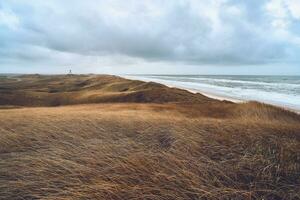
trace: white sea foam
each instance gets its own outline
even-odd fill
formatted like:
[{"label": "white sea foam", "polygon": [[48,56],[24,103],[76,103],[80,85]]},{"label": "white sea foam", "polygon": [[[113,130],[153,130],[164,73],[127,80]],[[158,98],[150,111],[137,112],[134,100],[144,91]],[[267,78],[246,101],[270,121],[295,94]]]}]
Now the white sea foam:
[{"label": "white sea foam", "polygon": [[251,100],[258,101],[275,105],[295,110],[300,110],[300,77],[295,77],[290,81],[288,77],[287,80],[281,81],[277,76],[278,82],[275,77],[265,77],[266,81],[263,83],[264,77],[254,78],[251,81],[251,76],[247,77],[247,80],[242,80],[246,78],[244,76],[240,81],[238,76],[232,80],[228,77],[223,78],[219,76],[217,77],[212,76],[210,77],[204,76],[206,77],[172,76],[165,76],[126,76],[126,78],[135,79],[146,81],[152,81],[161,83],[170,86],[175,87],[201,92],[205,94],[210,94],[213,96],[224,97],[224,99],[233,99],[245,101],[249,101]]}]

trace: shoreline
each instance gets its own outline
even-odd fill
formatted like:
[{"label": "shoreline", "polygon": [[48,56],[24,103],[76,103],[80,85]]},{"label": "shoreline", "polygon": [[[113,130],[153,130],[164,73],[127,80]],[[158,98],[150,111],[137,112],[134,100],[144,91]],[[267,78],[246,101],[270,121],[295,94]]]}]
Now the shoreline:
[{"label": "shoreline", "polygon": [[182,89],[188,91],[192,93],[199,93],[207,97],[218,100],[223,101],[229,101],[235,103],[245,103],[251,101],[256,101],[262,103],[267,104],[281,108],[285,110],[291,111],[296,113],[299,114],[300,114],[300,108],[294,108],[290,107],[280,104],[273,103],[269,102],[265,102],[258,100],[245,100],[237,98],[227,96],[214,93],[214,92],[196,89],[180,86],[173,84],[163,82],[165,81],[159,82],[159,80],[153,80],[146,78],[141,78],[133,76],[121,76],[120,74],[121,77],[126,78],[132,80],[138,80],[148,82],[154,82],[162,84],[167,86],[171,88],[175,88]]},{"label": "shoreline", "polygon": [[194,89],[192,89],[184,87],[180,87],[175,85],[169,84],[163,84],[171,88],[175,88],[182,89],[188,91],[192,93],[199,93],[205,96],[210,98],[219,100],[224,101],[222,100],[230,101],[234,103],[240,103],[247,102],[247,101],[236,98],[229,97],[223,96],[210,92]]}]

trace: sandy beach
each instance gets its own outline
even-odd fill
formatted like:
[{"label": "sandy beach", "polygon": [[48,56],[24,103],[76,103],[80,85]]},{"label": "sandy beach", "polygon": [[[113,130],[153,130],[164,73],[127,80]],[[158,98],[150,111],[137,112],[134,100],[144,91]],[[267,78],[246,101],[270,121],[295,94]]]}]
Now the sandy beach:
[{"label": "sandy beach", "polygon": [[[133,80],[139,80],[148,82],[152,81],[156,82],[161,83],[168,86],[168,87],[184,89],[192,93],[200,93],[203,95],[207,96],[207,97],[223,101],[223,100],[230,101],[236,103],[244,103],[250,101],[254,101],[252,100],[247,100],[222,94],[219,93],[213,90],[194,88],[186,86],[183,86],[177,83],[171,83],[168,81],[161,80],[157,79],[141,77],[137,76],[131,76],[126,75],[121,77],[127,78]],[[289,105],[290,106],[270,100],[266,102],[257,100],[256,101],[280,107],[287,110],[295,112],[299,114],[300,113],[300,109],[298,107]]]},{"label": "sandy beach", "polygon": [[[224,100],[236,103],[245,103],[249,101],[245,100],[244,100],[236,98],[229,97],[224,95],[222,96],[219,94],[217,94],[212,91],[211,92],[197,89],[192,89],[184,87],[177,86],[173,84],[164,84],[170,87],[183,89],[188,91],[192,93],[199,93],[210,98],[219,100],[224,101]],[[276,103],[275,103],[270,102],[266,104],[268,104],[280,107],[286,110],[287,110],[300,114],[300,109],[295,107],[289,107],[285,105]],[[260,103],[264,103],[266,102],[262,102]]]}]

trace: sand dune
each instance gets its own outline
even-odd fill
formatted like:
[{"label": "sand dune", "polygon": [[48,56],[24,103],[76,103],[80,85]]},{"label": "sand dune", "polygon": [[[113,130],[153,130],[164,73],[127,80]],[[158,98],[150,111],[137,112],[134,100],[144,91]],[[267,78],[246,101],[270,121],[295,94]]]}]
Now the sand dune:
[{"label": "sand dune", "polygon": [[27,75],[26,75],[12,79],[11,78],[2,80],[0,90],[1,94],[0,99],[0,105],[36,106],[54,106],[75,104],[92,103],[115,102],[134,102],[155,103],[178,102],[199,102],[208,100],[209,99],[199,94],[193,94],[183,90],[173,88],[169,88],[161,84],[151,82],[133,81],[121,78],[116,76],[102,75],[53,76]]},{"label": "sand dune", "polygon": [[300,199],[300,115],[275,107],[254,102],[238,104],[210,99],[200,94],[193,94],[186,91],[167,87],[159,84],[128,80],[113,76],[84,75],[80,76],[49,76],[30,75],[19,77],[21,81],[10,79],[1,79],[0,86],[0,149],[0,199],[180,199]]}]

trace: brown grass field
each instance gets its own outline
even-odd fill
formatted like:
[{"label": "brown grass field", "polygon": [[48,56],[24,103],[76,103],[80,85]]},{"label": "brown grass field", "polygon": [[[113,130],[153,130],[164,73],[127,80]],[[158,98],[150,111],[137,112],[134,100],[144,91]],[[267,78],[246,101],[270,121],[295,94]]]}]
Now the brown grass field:
[{"label": "brown grass field", "polygon": [[166,199],[300,199],[300,115],[275,107],[255,102],[236,104],[225,101],[212,100],[200,94],[193,94],[183,90],[167,87],[159,84],[128,80],[113,76],[96,75],[54,76],[28,75],[15,78],[0,78],[0,199]]}]

